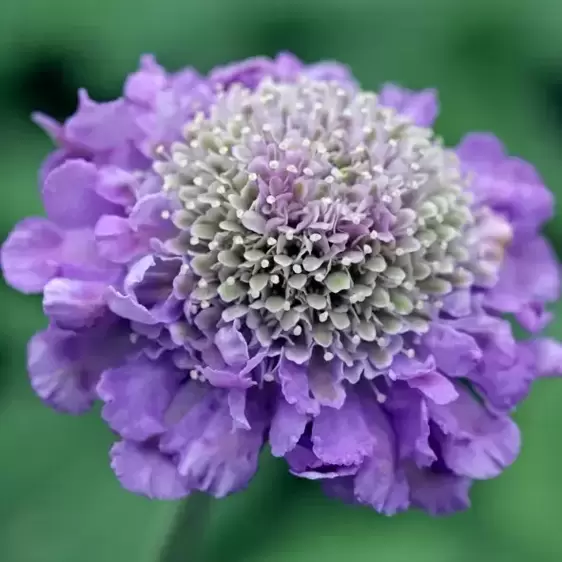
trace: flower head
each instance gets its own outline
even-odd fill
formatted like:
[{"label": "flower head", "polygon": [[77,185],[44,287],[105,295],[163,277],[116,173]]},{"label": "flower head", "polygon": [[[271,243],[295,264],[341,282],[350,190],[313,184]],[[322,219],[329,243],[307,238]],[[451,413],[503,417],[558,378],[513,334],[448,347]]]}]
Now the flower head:
[{"label": "flower head", "polygon": [[103,418],[122,439],[111,449],[112,466],[126,489],[157,498],[179,498],[199,489],[220,497],[245,487],[257,469],[258,454],[266,444],[300,477],[323,480],[328,493],[391,514],[415,505],[435,514],[466,508],[471,480],[494,478],[518,456],[520,435],[509,415],[536,377],[560,372],[561,349],[556,342],[539,338],[517,343],[503,314],[511,312],[528,331],[537,332],[550,320],[545,304],[559,297],[558,263],[539,230],[552,211],[552,197],[530,165],[508,156],[494,136],[469,134],[456,149],[447,149],[430,128],[438,110],[435,94],[385,86],[379,94],[362,92],[345,67],[332,62],[305,66],[290,54],[272,60],[258,58],[214,70],[206,78],[189,69],[170,75],[150,57],[143,57],[140,69],[128,78],[122,99],[98,105],[82,91],[77,113],[61,125],[40,114],[34,118],[60,145],[41,170],[41,190],[47,218],[26,218],[14,230],[1,250],[6,281],[23,292],[42,292],[50,327],[30,340],[28,365],[33,387],[42,399],[59,410],[78,414],[100,398]]}]

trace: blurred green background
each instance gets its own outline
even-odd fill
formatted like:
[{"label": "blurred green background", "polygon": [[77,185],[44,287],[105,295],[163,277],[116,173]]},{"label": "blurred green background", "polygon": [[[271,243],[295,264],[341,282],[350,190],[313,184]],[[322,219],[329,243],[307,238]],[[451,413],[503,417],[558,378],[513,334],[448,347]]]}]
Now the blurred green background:
[{"label": "blurred green background", "polygon": [[[29,123],[28,114],[36,108],[61,118],[75,110],[77,88],[84,85],[95,99],[118,97],[124,76],[135,68],[139,53],[154,52],[170,70],[189,63],[202,71],[230,60],[289,49],[307,61],[332,57],[349,64],[366,88],[376,88],[384,81],[395,81],[411,88],[438,87],[443,110],[436,129],[453,145],[468,130],[491,130],[503,139],[512,152],[534,162],[558,198],[557,216],[546,231],[559,252],[562,247],[562,0],[288,0],[5,0],[0,11],[0,235],[3,240],[17,219],[41,211],[36,186],[36,168],[51,147],[44,135]],[[144,562],[185,560],[206,562],[411,561],[421,562],[518,561],[553,562],[562,560],[562,438],[562,382],[542,381],[516,415],[524,433],[524,449],[518,462],[499,479],[474,486],[472,510],[440,521],[415,512],[388,519],[367,510],[346,506],[324,499],[316,485],[288,477],[283,464],[266,459],[248,491],[211,505],[207,516],[196,497],[188,519],[178,503],[154,503],[122,491],[110,471],[107,453],[113,437],[95,413],[78,419],[57,415],[40,404],[29,388],[24,365],[26,339],[44,323],[39,299],[20,296],[2,284],[0,338],[0,559],[4,562]],[[187,550],[179,553],[167,551],[171,536],[181,536]],[[550,334],[562,338],[562,304]]]}]

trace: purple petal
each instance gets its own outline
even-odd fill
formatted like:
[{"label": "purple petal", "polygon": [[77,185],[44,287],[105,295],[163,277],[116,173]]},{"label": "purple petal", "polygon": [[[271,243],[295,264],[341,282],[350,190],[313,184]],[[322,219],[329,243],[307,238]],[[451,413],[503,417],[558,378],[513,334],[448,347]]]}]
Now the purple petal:
[{"label": "purple petal", "polygon": [[249,358],[247,343],[243,335],[233,326],[231,325],[219,329],[215,337],[214,341],[222,356],[226,364],[230,366],[241,366],[245,365]]},{"label": "purple petal", "polygon": [[77,330],[91,326],[106,311],[104,296],[106,289],[106,284],[97,282],[85,281],[58,277],[51,280],[45,285],[43,299],[43,308],[46,315],[62,329]]},{"label": "purple petal", "polygon": [[431,327],[430,331],[423,337],[423,345],[426,346],[435,359],[437,368],[451,377],[465,377],[468,373],[474,369],[482,357],[482,352],[474,338],[467,334],[457,330],[443,322],[434,322]]},{"label": "purple petal", "polygon": [[417,466],[430,466],[437,458],[429,443],[430,428],[428,410],[425,401],[421,395],[402,384],[397,383],[392,386],[391,391],[385,404],[385,408],[390,412],[392,424],[397,436],[398,452],[401,459],[413,459]]},{"label": "purple petal", "polygon": [[562,345],[557,341],[547,338],[541,338],[527,344],[534,354],[536,363],[535,367],[537,376],[544,377],[558,376],[562,375]]},{"label": "purple petal", "polygon": [[284,397],[288,403],[295,406],[296,410],[303,414],[312,414],[316,415],[319,411],[319,405],[310,395],[308,380],[308,367],[296,364],[282,356],[279,364],[278,375]]},{"label": "purple petal", "polygon": [[97,394],[105,403],[102,411],[102,415],[112,429],[126,439],[136,441],[142,441],[162,433],[165,429],[164,416],[179,386],[180,374],[172,367],[165,362],[151,361],[143,356],[132,362],[121,367],[107,370],[103,373],[100,381],[97,386]]},{"label": "purple petal", "polygon": [[98,104],[90,99],[85,90],[79,90],[79,106],[77,111],[65,124],[64,131],[65,137],[68,142],[95,152],[99,152],[112,149],[125,143],[136,136],[137,130],[130,110],[123,99]]},{"label": "purple petal", "polygon": [[545,323],[543,319],[545,303],[554,301],[558,298],[560,291],[560,279],[558,261],[550,246],[543,238],[537,236],[530,240],[526,236],[524,241],[518,244],[512,244],[505,257],[497,284],[486,295],[486,304],[491,307],[502,312],[514,313],[523,326],[532,331],[540,330]]},{"label": "purple petal", "polygon": [[28,358],[28,370],[33,388],[40,398],[55,409],[65,412],[75,414],[81,413],[89,409],[95,397],[94,389],[99,373],[89,365],[88,349],[84,348],[84,338],[73,333],[51,327],[34,335],[29,342],[27,350]]},{"label": "purple petal", "polygon": [[250,378],[242,376],[239,370],[232,370],[208,367],[205,367],[202,371],[202,373],[209,382],[212,385],[218,388],[233,389],[247,389],[255,385],[257,383]]},{"label": "purple petal", "polygon": [[153,448],[126,441],[122,441],[115,444],[111,450],[111,466],[123,487],[131,492],[143,495],[152,499],[173,500],[183,498],[189,494],[172,460],[157,450]]},{"label": "purple petal", "polygon": [[508,416],[491,414],[466,391],[458,388],[460,394],[456,401],[443,406],[430,404],[430,414],[445,435],[442,451],[443,457],[448,467],[459,475],[477,479],[489,479],[498,475],[515,460],[519,452],[520,444],[520,434],[516,425]]},{"label": "purple petal", "polygon": [[149,106],[153,105],[159,92],[163,90],[167,84],[168,79],[165,70],[158,64],[152,55],[144,55],[141,59],[140,69],[136,72],[130,75],[126,81],[124,91],[127,98],[132,101],[139,104]]},{"label": "purple petal", "polygon": [[138,182],[133,174],[116,166],[107,166],[99,169],[97,182],[95,188],[97,193],[106,200],[120,206],[127,207],[134,205],[136,200],[135,193],[135,187]]},{"label": "purple petal", "polygon": [[250,430],[251,428],[246,415],[246,409],[247,395],[246,390],[237,389],[233,389],[228,392],[228,402],[230,414],[233,420],[234,426],[236,428]]},{"label": "purple petal", "polygon": [[336,409],[341,408],[346,398],[346,392],[344,388],[340,377],[343,375],[342,370],[336,368],[337,359],[326,363],[321,357],[316,356],[309,362],[308,380],[312,394],[318,403],[323,406],[328,406]]},{"label": "purple petal", "polygon": [[185,478],[189,488],[208,492],[216,497],[221,497],[245,487],[257,469],[258,457],[263,441],[264,422],[259,418],[250,420],[251,430],[233,429],[231,416],[225,394],[217,391],[212,391],[185,415],[183,419],[165,436],[161,443],[162,451],[178,454],[178,471]]},{"label": "purple petal", "polygon": [[357,465],[372,453],[375,442],[364,419],[360,403],[353,393],[348,393],[346,400],[339,410],[327,407],[321,408],[320,413],[314,418],[312,428],[312,436],[313,450],[316,456],[326,464],[341,465]]},{"label": "purple petal", "polygon": [[283,456],[294,448],[303,434],[308,421],[308,416],[300,412],[292,405],[288,403],[283,399],[279,399],[275,413],[272,419],[269,434],[269,439],[272,455],[279,457]]},{"label": "purple petal", "polygon": [[142,251],[142,247],[138,238],[131,228],[128,219],[122,217],[110,215],[105,215],[100,218],[95,227],[95,237],[98,251],[102,257],[112,262],[120,264],[125,264],[133,260]]},{"label": "purple petal", "polygon": [[98,195],[95,190],[98,179],[98,173],[96,167],[92,164],[83,160],[66,160],[62,165],[55,169],[47,176],[43,185],[42,194],[45,208],[47,215],[55,224],[68,229],[94,226],[99,217],[104,214],[112,214],[118,210],[116,206]]},{"label": "purple petal", "polygon": [[425,396],[437,404],[446,404],[453,401],[457,398],[458,394],[453,384],[444,376],[435,372],[422,375],[408,380],[408,385],[419,390]]},{"label": "purple petal", "polygon": [[472,481],[468,478],[448,473],[440,473],[427,469],[420,469],[412,466],[408,468],[407,473],[411,501],[414,506],[421,508],[433,515],[445,515],[464,510],[470,507],[469,491]]},{"label": "purple petal", "polygon": [[10,234],[2,246],[1,253],[1,262],[3,274],[7,282],[16,289],[25,293],[40,293],[48,281],[57,275],[59,268],[58,261],[62,243],[62,238],[57,228],[48,220],[41,218],[27,218],[20,222]]},{"label": "purple petal", "polygon": [[391,84],[386,84],[382,89],[379,96],[379,101],[382,105],[394,108],[399,113],[410,118],[417,125],[423,127],[430,127],[434,122],[437,116],[439,108],[438,103],[437,94],[435,90],[429,89],[423,90],[418,92],[402,88]]},{"label": "purple petal", "polygon": [[172,221],[168,219],[164,218],[165,212],[169,212],[173,210],[170,197],[163,193],[153,193],[145,195],[139,200],[131,211],[129,219],[131,226],[147,244],[153,238],[161,240],[166,240],[176,234],[177,230]]},{"label": "purple petal", "polygon": [[409,491],[405,476],[401,468],[397,465],[395,436],[387,418],[377,402],[369,399],[364,401],[363,410],[371,433],[375,441],[375,445],[371,455],[361,466],[355,478],[354,485],[354,492],[356,499],[360,502],[371,506],[381,513],[388,515],[392,515],[407,508],[409,504]]}]

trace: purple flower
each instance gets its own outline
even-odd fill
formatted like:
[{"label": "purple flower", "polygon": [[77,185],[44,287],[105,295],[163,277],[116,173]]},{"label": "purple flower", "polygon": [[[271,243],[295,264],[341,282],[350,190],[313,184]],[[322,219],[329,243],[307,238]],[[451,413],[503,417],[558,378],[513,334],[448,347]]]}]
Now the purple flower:
[{"label": "purple flower", "polygon": [[[378,95],[362,91],[346,67],[333,62],[307,66],[287,52],[274,59],[256,58],[221,67],[204,76],[189,68],[171,75],[147,55],[126,82],[122,99],[98,104],[81,90],[77,112],[62,125],[41,114],[33,118],[60,146],[41,167],[40,184],[46,217],[27,218],[17,225],[2,247],[2,268],[7,282],[24,293],[41,293],[49,327],[32,338],[27,353],[32,386],[42,400],[60,411],[83,413],[97,398],[103,402],[102,416],[120,439],[111,451],[111,465],[125,489],[154,498],[176,499],[198,490],[220,497],[246,487],[256,470],[259,453],[267,443],[298,477],[322,480],[327,493],[390,514],[415,506],[439,515],[468,507],[471,481],[496,477],[518,456],[521,435],[509,415],[538,377],[561,374],[562,346],[536,336],[551,318],[546,306],[559,295],[559,266],[540,229],[552,214],[553,198],[529,163],[510,157],[492,135],[470,134],[453,151],[441,146],[431,128],[439,110],[434,90],[415,92],[387,84]],[[515,341],[504,314],[511,313],[533,336],[523,342]]]}]

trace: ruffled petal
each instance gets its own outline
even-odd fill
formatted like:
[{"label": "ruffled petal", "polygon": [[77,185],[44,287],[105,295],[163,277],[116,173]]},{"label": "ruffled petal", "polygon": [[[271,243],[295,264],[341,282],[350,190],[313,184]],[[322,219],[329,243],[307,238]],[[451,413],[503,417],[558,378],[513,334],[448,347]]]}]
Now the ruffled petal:
[{"label": "ruffled petal", "polygon": [[303,414],[317,414],[319,411],[319,404],[310,395],[308,380],[308,370],[306,366],[297,364],[282,357],[279,364],[278,371],[278,375],[282,391],[286,401],[290,404],[295,406],[296,410]]},{"label": "ruffled petal", "polygon": [[562,345],[557,341],[547,338],[541,338],[525,344],[533,353],[535,361],[535,372],[537,377],[545,377],[558,376],[562,375]]},{"label": "ruffled petal", "polygon": [[366,459],[355,476],[354,487],[354,494],[357,501],[369,505],[381,513],[388,515],[392,515],[407,508],[409,504],[409,490],[404,472],[397,463],[395,435],[385,414],[375,400],[370,400],[363,399],[363,410],[371,433],[375,441],[374,449],[370,457]]},{"label": "ruffled petal", "polygon": [[96,194],[96,186],[98,179],[97,168],[92,164],[83,160],[73,159],[66,161],[47,176],[43,185],[42,193],[44,205],[47,215],[54,223],[66,229],[79,228],[93,226],[102,214],[112,214],[118,211],[118,207]]},{"label": "ruffled petal", "polygon": [[482,358],[482,352],[474,338],[467,334],[457,330],[443,322],[434,322],[429,331],[423,338],[423,344],[433,356],[435,360],[437,368],[451,377],[464,377],[475,368]]},{"label": "ruffled petal", "polygon": [[412,458],[417,466],[428,466],[438,459],[429,442],[430,430],[427,404],[421,395],[403,384],[398,383],[393,385],[384,406],[390,414],[392,426],[396,433],[398,449],[398,454],[401,460]]},{"label": "ruffled petal", "polygon": [[105,403],[102,411],[102,415],[112,429],[126,439],[136,441],[142,441],[163,433],[166,428],[165,419],[166,411],[179,387],[181,376],[175,368],[165,362],[152,361],[142,356],[127,364],[104,372],[97,386],[97,394]]},{"label": "ruffled petal", "polygon": [[46,315],[62,329],[75,330],[91,327],[104,313],[106,309],[104,296],[107,288],[104,283],[63,278],[57,277],[48,282],[44,287],[43,308]]},{"label": "ruffled petal", "polygon": [[273,416],[269,432],[269,442],[271,447],[271,451],[274,456],[281,457],[293,450],[304,433],[308,420],[308,415],[298,411],[296,407],[288,403],[282,398],[278,400],[277,407]]},{"label": "ruffled petal", "polygon": [[372,453],[375,441],[365,421],[361,405],[354,393],[348,393],[345,402],[339,410],[327,407],[323,407],[313,421],[311,438],[313,446],[313,452],[323,463],[343,466],[358,465],[368,456]]},{"label": "ruffled petal", "polygon": [[417,125],[423,127],[428,127],[432,125],[437,116],[439,108],[437,95],[436,91],[431,89],[423,90],[418,92],[402,88],[392,84],[387,84],[382,89],[379,96],[379,101],[382,105],[394,108],[401,114],[410,118]]},{"label": "ruffled petal", "polygon": [[456,401],[446,405],[430,405],[431,416],[445,435],[442,445],[442,455],[448,467],[457,474],[476,479],[489,479],[497,476],[514,461],[520,450],[520,434],[516,424],[507,416],[491,414],[466,391],[459,388],[459,396]]},{"label": "ruffled petal", "polygon": [[234,326],[230,325],[220,328],[217,332],[214,341],[222,356],[226,364],[230,366],[242,366],[246,364],[249,358],[248,347],[245,339],[241,333]]},{"label": "ruffled petal", "polygon": [[34,335],[28,345],[28,370],[33,388],[39,397],[53,408],[67,413],[76,414],[81,413],[89,409],[95,398],[94,388],[100,373],[87,364],[90,360],[87,340],[71,332],[60,330],[52,327]]},{"label": "ruffled petal", "polygon": [[67,142],[94,152],[103,152],[127,143],[128,139],[133,139],[137,133],[137,129],[133,119],[133,115],[123,99],[102,103],[97,103],[91,100],[86,91],[82,89],[79,93],[79,104],[77,112],[64,124],[64,135]]},{"label": "ruffled petal", "polygon": [[544,305],[557,299],[560,293],[560,272],[557,259],[551,247],[543,238],[537,236],[531,239],[526,238],[520,243],[513,243],[506,254],[501,268],[498,282],[486,295],[486,304],[498,311],[515,314],[519,322],[527,329],[534,332],[540,330],[549,319],[545,314]]},{"label": "ruffled petal", "polygon": [[225,394],[220,391],[209,391],[207,395],[186,414],[182,420],[165,435],[161,442],[162,451],[178,455],[178,472],[184,477],[189,488],[207,492],[216,497],[221,497],[245,487],[257,469],[258,457],[263,441],[264,421],[258,417],[250,420],[251,430],[232,429],[232,420]]},{"label": "ruffled petal", "polygon": [[98,251],[102,257],[112,262],[119,264],[124,264],[128,263],[138,256],[142,251],[142,245],[138,237],[131,227],[128,219],[119,216],[105,215],[100,218],[95,227],[95,238]]},{"label": "ruffled petal", "polygon": [[112,446],[110,455],[111,459],[111,466],[123,487],[131,492],[146,496],[152,499],[171,500],[183,498],[189,494],[172,460],[158,450],[151,447],[126,441],[121,441]]},{"label": "ruffled petal", "polygon": [[133,206],[136,200],[135,193],[137,187],[138,181],[132,173],[116,166],[103,166],[98,171],[97,183],[95,187],[97,194],[107,201],[123,207]]},{"label": "ruffled petal", "polygon": [[20,222],[10,234],[2,246],[1,253],[1,264],[4,277],[6,282],[18,290],[25,293],[38,293],[42,291],[47,282],[57,275],[59,268],[59,262],[62,240],[59,230],[48,220],[41,218],[28,218]]},{"label": "ruffled petal", "polygon": [[168,80],[167,74],[163,68],[157,63],[155,58],[151,55],[145,55],[141,57],[139,70],[129,76],[125,84],[124,92],[127,99],[135,103],[142,105],[149,106],[153,105],[159,92],[166,87]]},{"label": "ruffled petal", "polygon": [[410,489],[410,497],[412,505],[420,508],[435,516],[446,515],[467,509],[470,505],[469,492],[472,482],[470,478],[448,473],[435,472],[430,469],[422,469],[412,466],[407,468],[407,476]]}]

